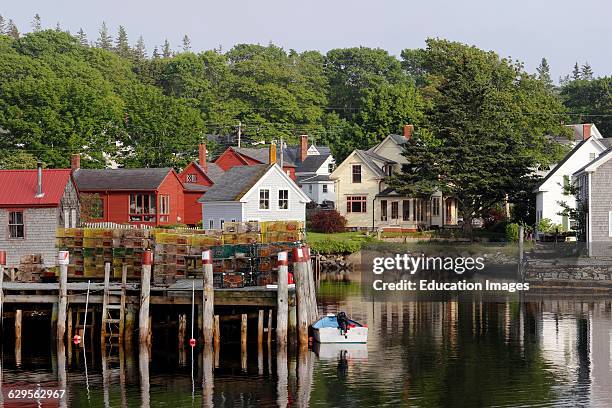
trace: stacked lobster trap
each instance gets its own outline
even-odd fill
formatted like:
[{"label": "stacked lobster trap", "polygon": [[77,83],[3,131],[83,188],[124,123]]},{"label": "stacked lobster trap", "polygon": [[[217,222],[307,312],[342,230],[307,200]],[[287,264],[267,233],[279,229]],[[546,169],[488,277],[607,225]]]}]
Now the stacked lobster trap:
[{"label": "stacked lobster trap", "polygon": [[135,279],[140,277],[142,253],[146,250],[154,250],[153,285],[168,286],[180,279],[191,278],[202,279],[202,267],[201,252],[211,250],[213,258],[213,273],[215,288],[237,288],[247,286],[262,286],[277,282],[276,258],[279,251],[289,251],[303,240],[304,224],[296,221],[276,221],[272,222],[227,222],[222,230],[180,229],[99,228],[59,228],[57,235],[57,248],[70,251],[69,278],[104,278],[104,265],[111,262],[114,278],[120,279],[123,267],[127,266],[128,279]]}]

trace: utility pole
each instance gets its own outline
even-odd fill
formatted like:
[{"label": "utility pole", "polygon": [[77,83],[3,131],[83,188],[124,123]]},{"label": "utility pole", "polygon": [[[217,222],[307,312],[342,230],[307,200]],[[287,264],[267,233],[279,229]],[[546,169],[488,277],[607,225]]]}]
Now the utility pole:
[{"label": "utility pole", "polygon": [[237,145],[240,149],[241,145],[241,121],[239,121],[238,128],[238,141]]},{"label": "utility pole", "polygon": [[284,157],[283,153],[284,149],[284,144],[283,139],[281,136],[280,143],[280,166],[282,170],[284,167]]}]

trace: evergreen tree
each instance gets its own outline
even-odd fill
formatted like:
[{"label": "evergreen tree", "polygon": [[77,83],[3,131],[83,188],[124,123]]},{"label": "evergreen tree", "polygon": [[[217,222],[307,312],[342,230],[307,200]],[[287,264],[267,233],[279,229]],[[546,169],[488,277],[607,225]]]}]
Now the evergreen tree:
[{"label": "evergreen tree", "polygon": [[6,22],[2,15],[0,15],[0,35],[5,34],[6,32]]},{"label": "evergreen tree", "polygon": [[541,82],[545,84],[546,87],[551,88],[553,87],[553,83],[550,74],[550,67],[546,59],[547,58],[542,58],[541,63],[537,69],[538,74],[538,78]]},{"label": "evergreen tree", "polygon": [[130,48],[127,33],[124,26],[119,25],[115,48],[115,52],[122,57],[127,58],[131,55]]},{"label": "evergreen tree", "polygon": [[573,69],[572,74],[572,78],[573,80],[577,80],[581,79],[581,75],[580,68],[577,62],[576,62]]},{"label": "evergreen tree", "polygon": [[31,21],[32,28],[34,32],[38,32],[42,30],[41,18],[39,14],[37,13],[36,13],[32,22]]},{"label": "evergreen tree", "polygon": [[162,56],[163,58],[167,58],[171,57],[172,53],[170,46],[170,45],[167,39],[166,38],[162,47]]},{"label": "evergreen tree", "polygon": [[77,37],[81,45],[86,46],[88,46],[88,43],[87,36],[83,29],[81,27],[77,33]]},{"label": "evergreen tree", "polygon": [[581,79],[586,80],[592,80],[593,78],[593,72],[588,62],[587,62],[582,66],[581,73]]},{"label": "evergreen tree", "polygon": [[101,27],[99,31],[99,37],[97,41],[96,42],[96,46],[99,48],[107,50],[111,50],[112,48],[112,37],[108,34],[108,29],[105,22],[103,22]]},{"label": "evergreen tree", "polygon": [[185,34],[182,41],[182,46],[183,52],[188,52],[191,50],[191,46],[189,37]]},{"label": "evergreen tree", "polygon": [[59,22],[57,22],[56,25],[55,30],[56,32],[60,32],[62,31],[61,26]]},{"label": "evergreen tree", "polygon": [[159,59],[160,57],[159,50],[158,52],[158,48],[159,47],[155,46],[152,54],[152,58],[155,59]]},{"label": "evergreen tree", "polygon": [[6,30],[6,34],[10,36],[15,39],[19,39],[20,34],[16,25],[11,18],[9,21]]},{"label": "evergreen tree", "polygon": [[142,36],[139,36],[134,49],[133,51],[134,57],[137,61],[142,61],[146,59],[147,57],[146,51],[146,47]]}]

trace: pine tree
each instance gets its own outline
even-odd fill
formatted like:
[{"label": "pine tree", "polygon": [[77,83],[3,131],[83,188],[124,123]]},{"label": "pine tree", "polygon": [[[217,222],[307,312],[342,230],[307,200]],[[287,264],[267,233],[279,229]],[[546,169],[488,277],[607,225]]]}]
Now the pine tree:
[{"label": "pine tree", "polygon": [[88,46],[88,43],[87,36],[83,29],[81,27],[77,33],[77,37],[81,45],[86,46]]},{"label": "pine tree", "polygon": [[10,36],[15,39],[19,39],[20,34],[17,27],[11,18],[9,21],[6,30],[6,34]]},{"label": "pine tree", "polygon": [[593,72],[588,62],[587,62],[582,66],[581,73],[581,79],[586,80],[592,80],[593,78]]},{"label": "pine tree", "polygon": [[124,26],[119,25],[118,32],[114,50],[119,55],[125,58],[129,57],[131,53],[130,50],[127,33]]},{"label": "pine tree", "polygon": [[97,41],[96,42],[96,46],[99,48],[107,50],[111,50],[112,48],[112,37],[108,34],[108,29],[105,22],[103,22],[101,27],[99,31],[99,37]]},{"label": "pine tree", "polygon": [[134,58],[138,61],[146,60],[147,56],[146,51],[146,47],[142,36],[139,36],[133,51]]},{"label": "pine tree", "polygon": [[537,69],[538,75],[538,79],[545,84],[548,88],[552,88],[553,87],[553,83],[550,74],[550,67],[546,59],[547,58],[542,58],[541,63]]},{"label": "pine tree", "polygon": [[31,21],[32,28],[34,32],[38,32],[42,30],[42,26],[40,14],[36,13],[32,22]]},{"label": "pine tree", "polygon": [[162,57],[165,58],[170,58],[172,54],[171,47],[170,49],[170,44],[166,38],[162,47]]},{"label": "pine tree", "polygon": [[572,78],[573,80],[577,80],[581,79],[581,75],[580,68],[577,62],[576,62],[573,69],[572,74]]},{"label": "pine tree", "polygon": [[57,22],[56,25],[55,30],[56,32],[60,32],[62,31],[61,26],[59,22]]},{"label": "pine tree", "polygon": [[152,58],[155,59],[159,59],[160,57],[159,50],[158,52],[158,48],[159,47],[155,46],[152,54]]},{"label": "pine tree", "polygon": [[191,50],[191,46],[189,37],[185,34],[182,41],[182,46],[183,52],[188,52]]},{"label": "pine tree", "polygon": [[1,14],[0,17],[0,35],[7,33],[6,32],[6,22],[3,16]]}]

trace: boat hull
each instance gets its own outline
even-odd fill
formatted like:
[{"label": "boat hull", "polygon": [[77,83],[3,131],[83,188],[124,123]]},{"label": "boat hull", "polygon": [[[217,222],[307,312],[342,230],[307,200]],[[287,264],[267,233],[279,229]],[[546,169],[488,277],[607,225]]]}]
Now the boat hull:
[{"label": "boat hull", "polygon": [[338,328],[325,327],[323,328],[314,328],[314,336],[316,341],[320,343],[367,343],[368,329],[367,327],[354,327],[349,329],[346,333],[342,334]]}]

